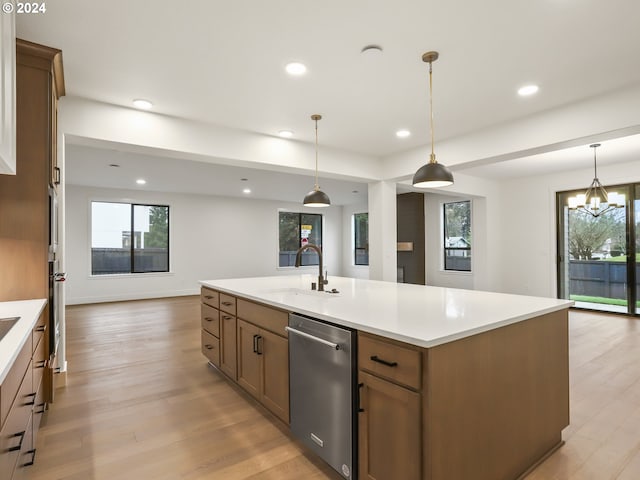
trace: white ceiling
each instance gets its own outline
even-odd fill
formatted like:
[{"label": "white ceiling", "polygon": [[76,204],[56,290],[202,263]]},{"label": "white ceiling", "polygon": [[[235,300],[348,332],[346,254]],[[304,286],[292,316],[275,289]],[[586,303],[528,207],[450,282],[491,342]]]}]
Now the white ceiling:
[{"label": "white ceiling", "polygon": [[[312,113],[323,114],[319,127],[320,144],[381,157],[428,144],[428,67],[420,59],[427,50],[439,50],[440,58],[433,66],[436,140],[454,137],[640,83],[640,27],[640,2],[628,0],[550,0],[487,0],[483,2],[443,0],[269,0],[111,1],[59,0],[47,3],[46,14],[17,15],[17,36],[63,50],[67,94],[129,107],[134,97],[153,100],[156,112],[274,136],[280,129],[292,129],[297,140],[313,142]],[[572,154],[558,157],[548,155],[471,169],[464,173],[502,178],[529,173],[527,164],[539,172],[573,168],[584,161],[583,152]],[[301,61],[309,67],[307,74],[296,79],[287,75],[283,68],[288,61]],[[541,92],[531,98],[517,97],[516,88],[528,83],[538,83]],[[377,56],[361,55],[360,50],[368,44],[381,45],[383,53]],[[397,139],[394,132],[403,127],[413,132],[408,139]],[[639,151],[640,136],[633,136],[635,150]]]}]

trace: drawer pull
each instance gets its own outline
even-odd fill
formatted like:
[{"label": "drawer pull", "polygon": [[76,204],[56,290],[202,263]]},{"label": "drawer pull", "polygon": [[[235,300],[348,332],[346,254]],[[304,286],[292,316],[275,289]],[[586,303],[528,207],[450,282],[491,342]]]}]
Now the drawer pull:
[{"label": "drawer pull", "polygon": [[35,461],[36,449],[33,449],[28,451],[27,450],[26,454],[31,454],[32,456],[31,461],[27,462],[23,464],[24,467],[31,466],[33,465]]},{"label": "drawer pull", "polygon": [[46,326],[42,325],[40,326],[39,326],[34,330],[37,332],[44,332],[46,330]]},{"label": "drawer pull", "polygon": [[40,368],[44,368],[46,362],[45,360],[41,360],[36,363],[35,368],[39,369]]},{"label": "drawer pull", "polygon": [[230,320],[233,318],[230,316],[223,315],[222,319],[223,318],[225,320]]},{"label": "drawer pull", "polygon": [[214,297],[210,295],[205,295],[205,298],[208,299],[213,299]]},{"label": "drawer pull", "polygon": [[211,344],[206,344],[205,347],[206,349],[211,350],[214,348]]},{"label": "drawer pull", "polygon": [[361,407],[361,390],[364,386],[364,383],[360,383],[358,384],[357,399],[357,403],[358,407],[357,411],[360,413],[365,411],[364,408]]},{"label": "drawer pull", "polygon": [[213,318],[209,317],[205,317],[205,321],[209,322],[213,321]]},{"label": "drawer pull", "polygon": [[42,403],[37,405],[38,408],[41,408],[41,410],[34,412],[37,414],[43,414],[45,412],[46,408],[46,403]]},{"label": "drawer pull", "polygon": [[221,302],[222,304],[223,305],[228,306],[232,306],[233,304],[232,302],[226,301],[225,302]]},{"label": "drawer pull", "polygon": [[27,402],[23,405],[35,405],[35,400],[37,393],[31,393],[24,396],[27,397],[32,397],[32,400],[28,402]]},{"label": "drawer pull", "polygon": [[386,366],[391,367],[395,367],[399,364],[396,362],[390,362],[380,358],[376,355],[372,356],[371,355],[370,359],[375,362],[380,363]]},{"label": "drawer pull", "polygon": [[10,447],[7,451],[11,452],[13,451],[17,451],[21,450],[24,437],[26,433],[26,431],[22,431],[11,436],[14,438],[19,437],[20,437],[20,441],[18,445],[13,447]]}]

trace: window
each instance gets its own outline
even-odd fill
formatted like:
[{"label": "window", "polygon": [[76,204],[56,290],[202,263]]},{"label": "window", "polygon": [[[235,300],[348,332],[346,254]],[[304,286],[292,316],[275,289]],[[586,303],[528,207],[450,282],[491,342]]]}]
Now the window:
[{"label": "window", "polygon": [[354,235],[354,265],[369,265],[368,238],[368,213],[358,213],[353,215]]},{"label": "window", "polygon": [[443,240],[444,262],[444,269],[455,271],[471,271],[471,201],[458,201],[460,202],[445,203],[443,206],[443,214],[444,236]]},{"label": "window", "polygon": [[[318,214],[297,213],[291,212],[279,212],[279,267],[288,267],[295,266],[295,262],[297,250],[302,246],[308,244],[315,244],[322,249],[322,215]],[[302,266],[311,265],[319,265],[318,256],[313,250],[309,249],[302,253],[301,262]]]},{"label": "window", "polygon": [[92,216],[91,263],[92,275],[101,275],[135,273],[162,272],[169,272],[169,206],[103,202],[92,202]]}]

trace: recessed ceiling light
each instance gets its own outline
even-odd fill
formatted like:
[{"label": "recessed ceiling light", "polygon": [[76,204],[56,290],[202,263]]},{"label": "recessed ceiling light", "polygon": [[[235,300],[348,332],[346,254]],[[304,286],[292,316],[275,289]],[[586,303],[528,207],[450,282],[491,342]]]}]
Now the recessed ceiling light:
[{"label": "recessed ceiling light", "polygon": [[241,178],[240,180],[244,182],[248,181],[248,179],[246,178]]},{"label": "recessed ceiling light", "polygon": [[405,138],[410,136],[411,132],[407,130],[403,129],[402,130],[398,130],[396,133],[396,136],[400,138]]},{"label": "recessed ceiling light", "polygon": [[300,76],[298,75],[303,75],[307,70],[306,66],[304,64],[297,62],[291,62],[293,63],[288,63],[285,67],[286,71],[291,75]]},{"label": "recessed ceiling light", "polygon": [[147,183],[146,180],[142,179],[138,179],[137,181],[136,179],[136,183],[140,185],[143,185]]},{"label": "recessed ceiling light", "polygon": [[251,189],[247,188],[245,188],[244,190],[243,188],[243,193],[245,194],[249,194],[251,193]]},{"label": "recessed ceiling light", "polygon": [[518,89],[518,94],[521,96],[527,96],[532,95],[538,92],[540,88],[536,85],[527,85]]},{"label": "recessed ceiling light", "polygon": [[118,168],[121,166],[118,164],[113,163],[108,165],[111,167]]},{"label": "recessed ceiling light", "polygon": [[283,130],[279,131],[279,136],[285,138],[290,138],[293,136],[293,132],[289,130]]},{"label": "recessed ceiling light", "polygon": [[147,110],[151,109],[153,106],[152,102],[149,101],[144,99],[137,99],[133,100],[133,105],[137,108]]}]

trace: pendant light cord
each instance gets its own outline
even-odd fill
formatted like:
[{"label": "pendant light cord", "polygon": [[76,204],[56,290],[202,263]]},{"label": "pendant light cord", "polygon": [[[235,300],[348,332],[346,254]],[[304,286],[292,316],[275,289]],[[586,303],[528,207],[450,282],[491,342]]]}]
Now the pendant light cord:
[{"label": "pendant light cord", "polygon": [[429,94],[430,116],[430,121],[431,143],[431,151],[430,162],[433,163],[435,162],[434,145],[434,124],[433,109],[433,105],[432,98],[433,100],[432,87],[432,62],[429,62]]},{"label": "pendant light cord", "polygon": [[318,121],[316,118],[315,123],[315,186],[314,190],[319,190],[318,179]]},{"label": "pendant light cord", "polygon": [[597,147],[594,146],[593,148],[594,154],[594,177],[596,180],[598,179],[597,170],[596,151]]}]

